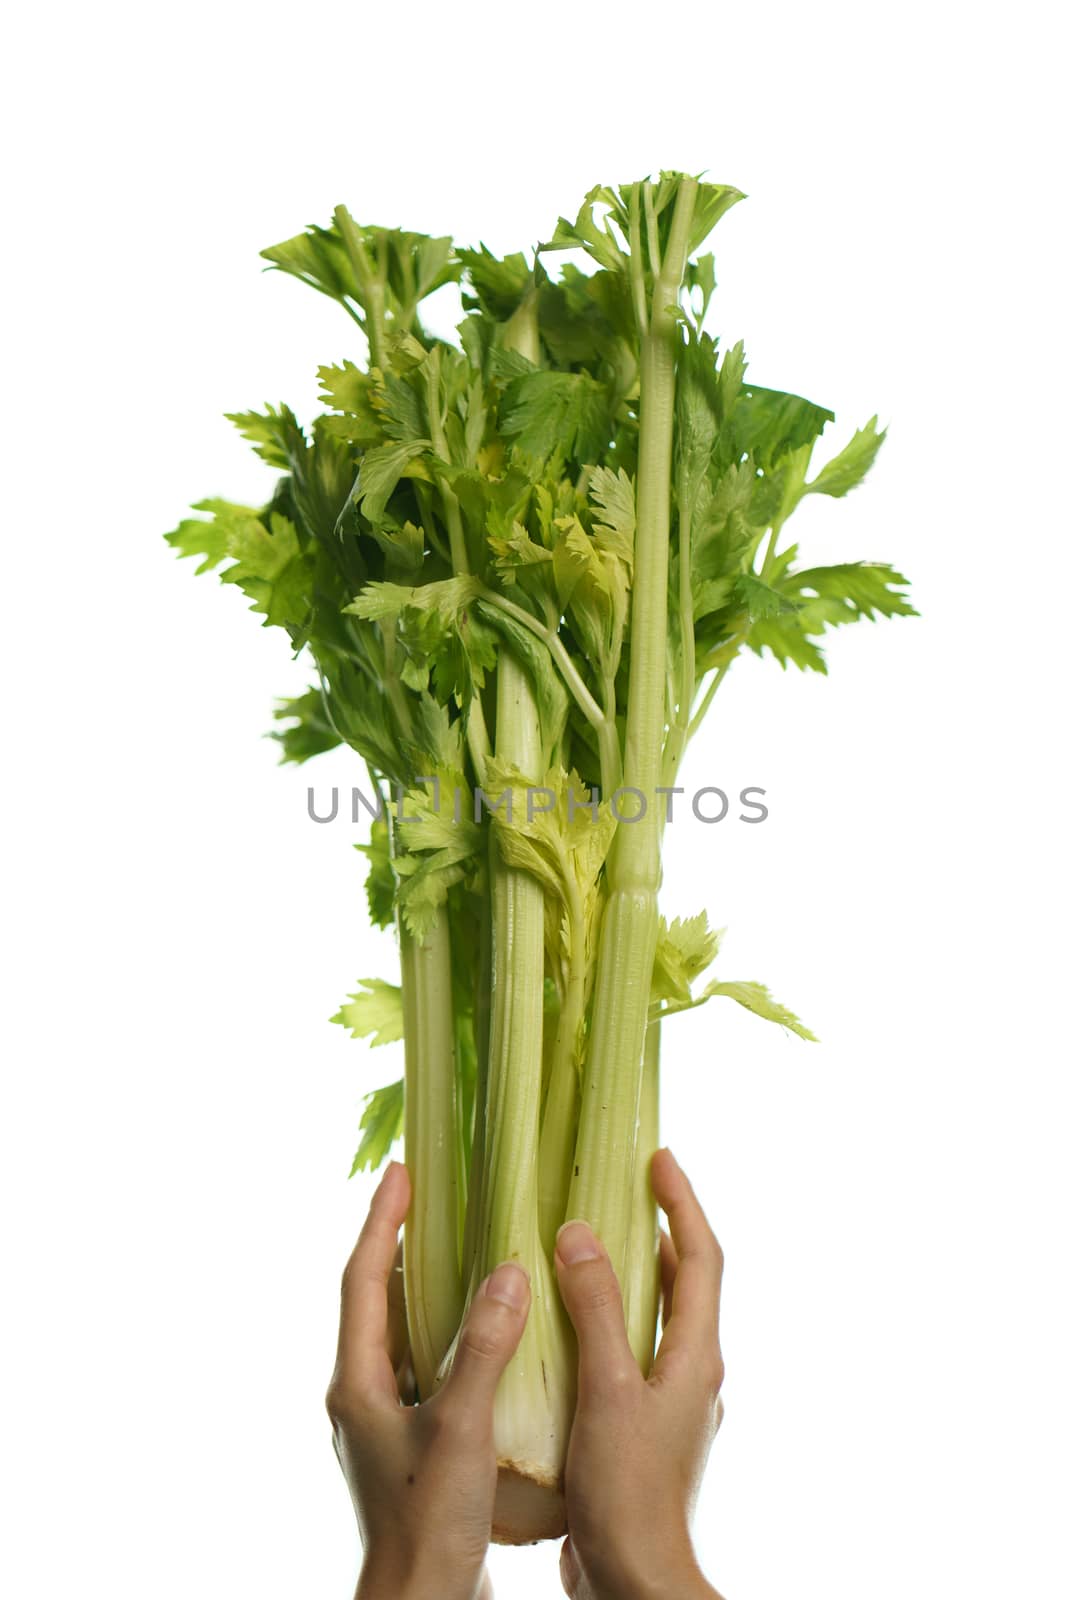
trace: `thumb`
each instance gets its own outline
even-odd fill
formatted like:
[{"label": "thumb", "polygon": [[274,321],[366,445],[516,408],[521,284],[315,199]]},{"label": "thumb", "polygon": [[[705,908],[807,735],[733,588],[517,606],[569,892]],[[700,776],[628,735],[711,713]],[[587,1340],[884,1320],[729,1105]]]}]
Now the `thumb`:
[{"label": "thumb", "polygon": [[556,1238],[555,1265],[561,1295],[576,1332],[579,1350],[579,1398],[617,1390],[642,1376],[628,1343],[620,1286],[604,1247],[584,1221],[575,1220],[564,1224]]},{"label": "thumb", "polygon": [[560,1554],[560,1575],[563,1588],[569,1600],[581,1600],[583,1589],[583,1576],[570,1536],[564,1539]]},{"label": "thumb", "polygon": [[500,1264],[480,1286],[474,1297],[457,1345],[449,1377],[445,1386],[454,1404],[476,1408],[490,1408],[501,1375],[518,1347],[527,1318],[530,1302],[530,1282],[525,1270],[515,1262]]}]

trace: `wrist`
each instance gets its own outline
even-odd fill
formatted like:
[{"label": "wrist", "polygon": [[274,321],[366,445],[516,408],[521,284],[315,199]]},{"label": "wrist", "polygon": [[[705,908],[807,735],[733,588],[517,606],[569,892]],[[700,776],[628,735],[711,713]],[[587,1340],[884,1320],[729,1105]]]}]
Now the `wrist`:
[{"label": "wrist", "polygon": [[432,1570],[412,1552],[392,1552],[373,1551],[366,1554],[357,1585],[355,1600],[473,1600],[479,1594],[482,1568],[473,1573],[460,1574],[444,1560]]},{"label": "wrist", "polygon": [[663,1550],[655,1554],[646,1551],[641,1559],[618,1566],[608,1582],[594,1583],[593,1588],[598,1600],[720,1600],[701,1572],[694,1553],[690,1547],[673,1555]]},{"label": "wrist", "polygon": [[[625,1600],[720,1600],[695,1564],[683,1572],[670,1574],[665,1573],[650,1582],[627,1591]],[[618,1599],[622,1600],[621,1590]]]}]

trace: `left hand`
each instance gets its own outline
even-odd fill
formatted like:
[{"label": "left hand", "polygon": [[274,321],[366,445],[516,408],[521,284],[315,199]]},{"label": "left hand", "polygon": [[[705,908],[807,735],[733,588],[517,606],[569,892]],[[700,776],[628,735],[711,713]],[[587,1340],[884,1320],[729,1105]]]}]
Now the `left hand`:
[{"label": "left hand", "polygon": [[338,1357],[325,1402],[334,1430],[334,1445],[352,1496],[365,1548],[356,1600],[489,1600],[491,1592],[484,1565],[491,1529],[497,1470],[493,1433],[493,1403],[498,1381],[518,1345],[530,1307],[530,1288],[524,1269],[511,1262],[500,1265],[476,1292],[447,1381],[432,1397],[417,1406],[403,1405],[389,1345],[389,1289],[399,1229],[410,1204],[411,1189],[406,1167],[394,1162],[384,1175],[343,1278]]}]

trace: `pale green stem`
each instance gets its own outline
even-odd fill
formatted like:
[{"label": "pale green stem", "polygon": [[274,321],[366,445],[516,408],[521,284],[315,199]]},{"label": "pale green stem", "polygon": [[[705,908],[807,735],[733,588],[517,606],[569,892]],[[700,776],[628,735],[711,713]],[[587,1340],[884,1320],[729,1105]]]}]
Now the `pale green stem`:
[{"label": "pale green stem", "polygon": [[611,686],[612,712],[610,718],[597,702],[582,679],[559,634],[547,628],[533,615],[495,591],[483,585],[482,596],[485,603],[517,621],[545,645],[574,700],[592,726],[596,735],[602,771],[601,782],[606,795],[612,794],[621,781],[621,760],[614,716],[614,685]]},{"label": "pale green stem", "polygon": [[[498,1385],[494,1405],[494,1435],[498,1460],[497,1511],[504,1499],[503,1528],[508,1528],[507,1496],[514,1483],[538,1484],[556,1517],[561,1515],[559,1485],[573,1400],[573,1354],[549,1258],[542,1248],[538,1230],[538,1136],[540,1123],[544,994],[544,901],[542,888],[530,874],[507,867],[502,858],[494,825],[490,851],[490,892],[493,934],[482,1225],[469,1294],[484,1275],[504,1260],[519,1260],[531,1277],[531,1308],[520,1344]],[[497,663],[496,757],[536,780],[543,766],[542,738],[535,693],[519,662],[502,646]],[[528,342],[537,335],[528,322],[520,328]]]},{"label": "pale green stem", "polygon": [[644,282],[644,272],[641,241],[641,208],[634,197],[631,202],[629,223],[630,283],[636,329],[642,339],[648,334],[648,314]]},{"label": "pale green stem", "polygon": [[335,216],[356,277],[366,318],[365,327],[369,345],[371,364],[384,370],[385,351],[384,261],[377,274],[372,268],[366,246],[346,207],[342,205],[336,208]]},{"label": "pale green stem", "polygon": [[664,688],[667,666],[667,615],[676,328],[670,309],[678,300],[697,188],[694,180],[684,178],[678,189],[667,250],[653,290],[648,332],[642,340],[640,422],[629,690],[624,764],[625,784],[644,796],[644,817],[619,823],[608,864],[609,889],[602,931],[589,1050],[585,1069],[576,1156],[567,1214],[587,1219],[603,1240],[625,1285],[627,1262],[635,1148],[649,992],[658,928],[657,894],[660,876],[659,809],[654,792],[661,775],[664,734]]},{"label": "pale green stem", "polygon": [[479,1247],[485,1203],[486,1110],[487,1106],[492,978],[491,916],[483,920],[479,940],[478,971],[475,990],[475,1032],[478,1065],[467,1211],[465,1218],[462,1277],[468,1287],[472,1282],[476,1255]]},{"label": "pale green stem", "polygon": [[777,542],[781,527],[781,523],[773,523],[770,528],[768,541],[761,566],[761,575],[766,572],[774,556]]},{"label": "pale green stem", "polygon": [[688,740],[695,736],[727,672],[731,662],[726,662],[716,670],[699,706],[690,721],[688,731]]},{"label": "pale green stem", "polygon": [[502,348],[516,351],[536,366],[540,365],[540,347],[537,290],[531,287],[516,311],[502,329]]},{"label": "pale green stem", "polygon": [[778,538],[785,522],[796,508],[804,494],[806,475],[814,445],[810,444],[790,455],[786,470],[786,480],[782,486],[781,500],[776,517],[770,526],[769,537],[760,568],[760,576],[766,576],[774,557]]},{"label": "pale green stem", "polygon": [[681,645],[680,679],[664,756],[662,782],[664,786],[673,786],[687,742],[695,689],[695,646],[691,570],[691,509],[687,495],[679,495],[678,617]]},{"label": "pale green stem", "polygon": [[660,1023],[651,1021],[646,1032],[630,1226],[633,1243],[628,1260],[628,1281],[625,1296],[628,1334],[633,1351],[643,1372],[648,1373],[653,1357],[660,1291],[659,1236],[658,1206],[650,1184],[650,1162],[660,1140]]},{"label": "pale green stem", "polygon": [[552,1054],[552,1059],[540,1141],[540,1182],[539,1211],[542,1243],[548,1256],[552,1254],[556,1232],[564,1220],[573,1167],[579,1093],[577,1053],[586,999],[586,932],[584,911],[577,883],[571,875],[567,882],[566,910],[570,939],[570,952]]},{"label": "pale green stem", "polygon": [[654,278],[660,274],[661,268],[658,229],[658,221],[655,210],[651,183],[645,181],[642,185],[642,196],[644,209],[646,234],[648,245],[650,270]]},{"label": "pale green stem", "polygon": [[[443,506],[453,568],[456,575],[468,574],[470,570],[462,523],[462,515],[458,500],[450,484],[443,480],[437,483]],[[477,783],[484,788],[488,780],[489,740],[480,696],[475,690],[469,708],[466,735]],[[429,420],[431,439],[435,452],[446,464],[450,459],[440,410],[436,369],[427,385]]]},{"label": "pale green stem", "polygon": [[[555,1225],[562,1221],[574,1134],[574,1104],[577,1093],[575,1050],[584,1001],[584,925],[579,904],[577,924],[574,920],[576,887],[567,904],[572,918],[572,937],[581,944],[580,984],[574,985],[571,972],[560,1006],[536,1172],[545,1161],[539,1175],[540,1194],[553,1213],[559,1212]],[[603,713],[584,684],[557,633],[517,605],[487,590],[486,600],[514,618],[545,644],[568,688],[601,739],[604,727]],[[503,331],[503,345],[539,365],[540,355],[536,292],[530,292]],[[527,743],[526,760],[514,760],[521,772],[539,777],[544,754]],[[524,684],[517,714],[537,714],[533,692],[519,671]],[[497,752],[500,756],[502,739],[519,741],[517,732],[504,725],[498,727]],[[544,1242],[546,1256],[551,1259],[555,1227]],[[537,1146],[537,1131],[534,1127],[531,1150]],[[498,717],[504,707],[498,696]],[[508,662],[511,675],[519,670]],[[511,677],[514,693],[520,687]],[[497,874],[497,882],[503,877],[503,868]]]},{"label": "pale green stem", "polygon": [[[542,1248],[538,1228],[538,1138],[541,1104],[544,944],[543,890],[531,875],[506,866],[494,836],[490,853],[490,890],[493,926],[492,994],[486,1117],[484,1202],[481,1236],[468,1292],[501,1261],[518,1260],[531,1276],[531,1308],[521,1341],[498,1386],[494,1404],[494,1435],[498,1461],[498,1497],[516,1479],[539,1484],[559,1515],[559,1483],[573,1403],[574,1365],[569,1333],[549,1257]],[[522,667],[503,649],[497,661],[497,757],[534,774],[541,757],[541,737],[535,697]]]},{"label": "pale green stem", "polygon": [[[501,1260],[526,1257],[537,1236],[537,1151],[540,1110],[544,952],[544,905],[542,888],[530,874],[506,866],[494,838],[491,843],[490,879],[493,949],[486,1129],[485,1209],[480,1269],[487,1272]],[[536,777],[541,759],[540,727],[535,696],[522,667],[503,649],[497,665],[497,759]]]},{"label": "pale green stem", "polygon": [[[405,1224],[404,1272],[409,1338],[416,1381],[423,1399],[432,1393],[438,1368],[448,1350],[463,1314],[463,1285],[460,1275],[459,1242],[460,1191],[458,1106],[453,1017],[450,938],[447,911],[442,907],[433,926],[418,943],[399,917],[405,1064],[405,1159],[412,1187],[412,1201]],[[365,248],[345,208],[338,208],[337,218],[365,292],[372,362],[380,366],[384,358],[384,307],[381,279],[372,276]],[[411,736],[410,711],[392,667],[394,641],[392,625],[383,629],[386,693],[401,733]]]},{"label": "pale green stem", "polygon": [[412,1203],[405,1223],[404,1268],[405,1291],[412,1358],[420,1396],[425,1400],[433,1391],[437,1370],[459,1326],[464,1306],[458,1247],[457,1099],[453,1052],[451,961],[447,918],[443,910],[420,944],[402,924],[400,933],[405,1062],[405,1159],[412,1186]]}]

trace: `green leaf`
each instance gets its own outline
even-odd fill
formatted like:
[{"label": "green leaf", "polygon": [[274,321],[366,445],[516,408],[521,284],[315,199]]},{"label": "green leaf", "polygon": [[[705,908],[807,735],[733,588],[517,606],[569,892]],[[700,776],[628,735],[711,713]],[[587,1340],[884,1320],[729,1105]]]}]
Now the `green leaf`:
[{"label": "green leaf", "polygon": [[268,528],[256,518],[238,518],[231,523],[228,532],[228,553],[235,563],[221,574],[223,583],[236,583],[253,601],[252,610],[264,615],[265,624],[300,626],[305,619],[310,601],[312,574],[311,564],[302,554],[294,524],[280,513],[271,513]]},{"label": "green leaf", "polygon": [[692,507],[692,572],[694,581],[719,579],[738,574],[744,570],[761,533],[760,527],[751,520],[750,511],[756,480],[754,463],[748,459],[739,466],[732,464],[721,476],[712,490],[710,478],[705,477],[698,483]]},{"label": "green leaf", "polygon": [[422,399],[417,384],[387,372],[371,394],[372,403],[380,418],[382,429],[390,438],[400,443],[426,445],[427,421],[424,415]]},{"label": "green leaf", "polygon": [[235,425],[242,436],[251,442],[257,454],[269,465],[283,469],[290,468],[294,451],[301,456],[306,448],[306,439],[294,414],[288,406],[282,405],[277,408],[268,404],[265,412],[226,413],[226,418]]},{"label": "green leaf", "polygon": [[713,580],[699,578],[693,585],[692,598],[694,623],[720,610],[735,596],[735,580],[728,576]]},{"label": "green leaf", "polygon": [[506,864],[533,877],[560,906],[563,915],[546,918],[546,933],[550,956],[570,960],[574,939],[584,940],[589,960],[593,959],[599,910],[598,881],[617,826],[609,807],[600,804],[595,812],[589,804],[590,796],[577,771],[554,766],[537,785],[511,764],[490,759],[485,792],[498,807],[492,814],[492,830]]},{"label": "green leaf", "polygon": [[688,262],[685,273],[685,283],[691,294],[696,291],[697,330],[701,330],[709,309],[710,302],[715,286],[715,257],[709,252],[695,262]]},{"label": "green leaf", "polygon": [[269,736],[280,744],[282,749],[282,763],[300,763],[339,746],[343,741],[330,720],[320,688],[312,687],[299,697],[280,699],[272,715],[276,721],[292,725],[271,732]]},{"label": "green leaf", "polygon": [[803,617],[833,625],[878,616],[914,616],[918,614],[899,590],[908,586],[908,580],[889,565],[880,563],[858,562],[810,569],[789,574],[781,587],[799,603]]},{"label": "green leaf", "polygon": [[406,788],[398,804],[390,807],[395,817],[398,842],[407,852],[447,852],[450,866],[478,853],[483,843],[481,831],[472,820],[472,797],[461,772],[441,769],[425,771],[432,763],[423,761],[418,775],[431,781],[426,787]]},{"label": "green leaf", "polygon": [[259,252],[273,267],[286,272],[338,301],[357,298],[357,288],[352,263],[342,240],[334,229],[311,226],[304,232]]},{"label": "green leaf", "polygon": [[827,670],[822,652],[805,631],[799,612],[796,616],[785,615],[765,618],[753,624],[747,636],[747,646],[758,656],[762,656],[764,649],[768,649],[783,668],[791,661],[802,670],[812,670],[825,675]]},{"label": "green leaf", "polygon": [[352,1038],[370,1038],[371,1046],[375,1047],[401,1040],[403,1035],[402,993],[400,987],[380,979],[359,979],[360,992],[350,995],[330,1021],[348,1029]]},{"label": "green leaf", "polygon": [[489,365],[491,378],[504,388],[515,380],[540,370],[535,363],[518,351],[498,346],[494,346],[490,354]]},{"label": "green leaf", "polygon": [[745,384],[732,411],[731,429],[736,449],[751,456],[759,468],[771,469],[782,455],[814,442],[826,425],[834,419],[833,412],[795,395]]},{"label": "green leaf", "polygon": [[624,470],[617,471],[598,465],[589,471],[589,497],[599,519],[594,524],[594,531],[601,549],[632,566],[636,520],[635,486]]},{"label": "green leaf", "polygon": [[555,759],[562,744],[570,703],[569,696],[560,679],[546,645],[519,621],[486,601],[478,601],[478,611],[508,642],[512,654],[517,658],[532,686],[536,697],[542,749],[548,762]]},{"label": "green leaf", "polygon": [[737,597],[753,619],[758,620],[779,615],[783,612],[790,612],[797,609],[795,603],[768,584],[749,574],[743,574],[736,579],[735,590]]},{"label": "green leaf", "polygon": [[324,396],[334,408],[358,415],[368,414],[373,383],[370,377],[350,361],[346,360],[339,366],[320,366],[318,370],[319,385]]},{"label": "green leaf", "polygon": [[718,956],[722,934],[708,929],[705,913],[695,917],[669,925],[661,918],[654,970],[649,1021],[700,1007],[713,997],[726,996],[756,1015],[780,1024],[806,1040],[817,1042],[816,1038],[789,1009],[773,999],[766,986],[755,982],[711,980],[697,997],[691,994],[690,983]]},{"label": "green leaf", "polygon": [[394,1143],[401,1137],[403,1130],[404,1088],[403,1079],[365,1096],[366,1107],[360,1122],[363,1135],[352,1164],[350,1177],[362,1170],[374,1170],[382,1164]]},{"label": "green leaf", "polygon": [[415,939],[421,942],[434,927],[451,890],[468,876],[468,854],[461,844],[454,850],[447,848],[421,856],[403,855],[394,860],[394,869],[400,878],[397,903],[404,924]]},{"label": "green leaf", "polygon": [[596,461],[607,445],[610,429],[607,390],[586,371],[573,373],[548,370],[533,370],[512,381],[500,399],[500,432],[511,438],[532,457],[545,461],[558,448],[567,459],[576,461],[579,465]]},{"label": "green leaf", "polygon": [[369,863],[365,886],[370,917],[373,924],[384,929],[394,922],[396,883],[390,851],[388,823],[384,816],[371,821],[369,844],[354,846],[357,850],[366,855]]},{"label": "green leaf", "polygon": [[676,397],[676,425],[677,491],[680,502],[691,502],[699,480],[707,471],[719,426],[715,363],[715,346],[706,335],[698,339],[692,337],[682,344],[679,351]]},{"label": "green leaf", "polygon": [[665,918],[660,919],[650,999],[654,1004],[659,1001],[680,1002],[686,1007],[691,1001],[691,984],[717,957],[723,932],[709,929],[705,911],[687,919],[676,919],[668,925]]},{"label": "green leaf", "polygon": [[805,487],[805,493],[821,493],[840,498],[861,482],[871,467],[886,436],[885,431],[877,432],[877,419],[875,415],[862,429],[858,430],[842,451],[823,467],[815,479]]},{"label": "green leaf", "polygon": [[531,539],[522,524],[516,520],[509,531],[502,535],[489,534],[488,543],[494,555],[493,565],[505,585],[514,584],[523,569],[534,569],[527,574],[534,580],[534,587],[527,590],[532,593],[536,592],[537,580],[543,576],[537,569],[546,567],[550,570],[553,562],[552,551]]},{"label": "green leaf", "polygon": [[204,557],[198,572],[216,567],[226,558],[233,563],[220,573],[222,582],[236,584],[253,601],[252,610],[264,616],[264,625],[283,625],[295,631],[305,623],[310,603],[313,565],[302,551],[293,521],[278,512],[271,512],[265,524],[260,515],[247,507],[220,500],[201,501],[191,509],[211,514],[211,523],[188,519],[165,538],[184,556],[200,554]]},{"label": "green leaf", "polygon": [[413,470],[416,460],[430,449],[430,440],[416,439],[403,442],[395,442],[370,449],[363,456],[356,485],[353,494],[353,502],[360,506],[365,517],[372,523],[379,521],[385,514],[387,502],[403,476],[417,476],[425,479],[428,475],[425,469]]},{"label": "green leaf", "polygon": [[702,182],[698,183],[693,220],[690,230],[687,254],[693,255],[718,222],[733,205],[746,198],[742,192],[730,186]]},{"label": "green leaf", "polygon": [[818,1042],[817,1037],[803,1025],[797,1016],[773,998],[766,986],[757,982],[713,980],[706,988],[696,1003],[701,1004],[708,999],[719,995],[729,997],[754,1014],[770,1021],[778,1023],[804,1039],[813,1042]]},{"label": "green leaf", "polygon": [[496,321],[505,321],[513,315],[527,294],[532,279],[531,268],[522,253],[514,253],[497,260],[482,243],[478,249],[457,249],[455,253],[474,292],[473,296],[464,295],[463,302],[468,308],[479,307]]},{"label": "green leaf", "polygon": [[321,681],[330,719],[345,742],[357,751],[371,769],[396,781],[404,781],[407,768],[396,745],[395,730],[386,694],[349,660],[328,662]]},{"label": "green leaf", "polygon": [[212,512],[210,519],[199,517],[185,519],[173,530],[164,535],[165,540],[174,548],[181,559],[199,555],[203,558],[195,570],[197,574],[216,568],[228,555],[227,517],[218,512],[242,514],[255,519],[259,513],[252,508],[235,505],[221,500],[203,500],[194,509]]},{"label": "green leaf", "polygon": [[608,202],[617,213],[620,209],[617,196],[599,185],[588,192],[573,224],[560,216],[551,240],[540,244],[539,250],[583,249],[602,267],[610,271],[627,272],[627,258],[610,228],[597,222],[592,211],[595,203]]},{"label": "green leaf", "polygon": [[614,678],[620,660],[629,605],[630,561],[602,548],[602,540],[589,537],[576,515],[557,519],[558,535],[553,554],[554,573],[559,600],[586,656],[593,662],[602,679]]},{"label": "green leaf", "polygon": [[387,582],[369,583],[344,610],[364,619],[378,621],[388,618],[397,618],[406,610],[431,613],[447,625],[455,624],[461,610],[472,604],[482,590],[480,580],[472,575],[466,575],[413,587]]}]

